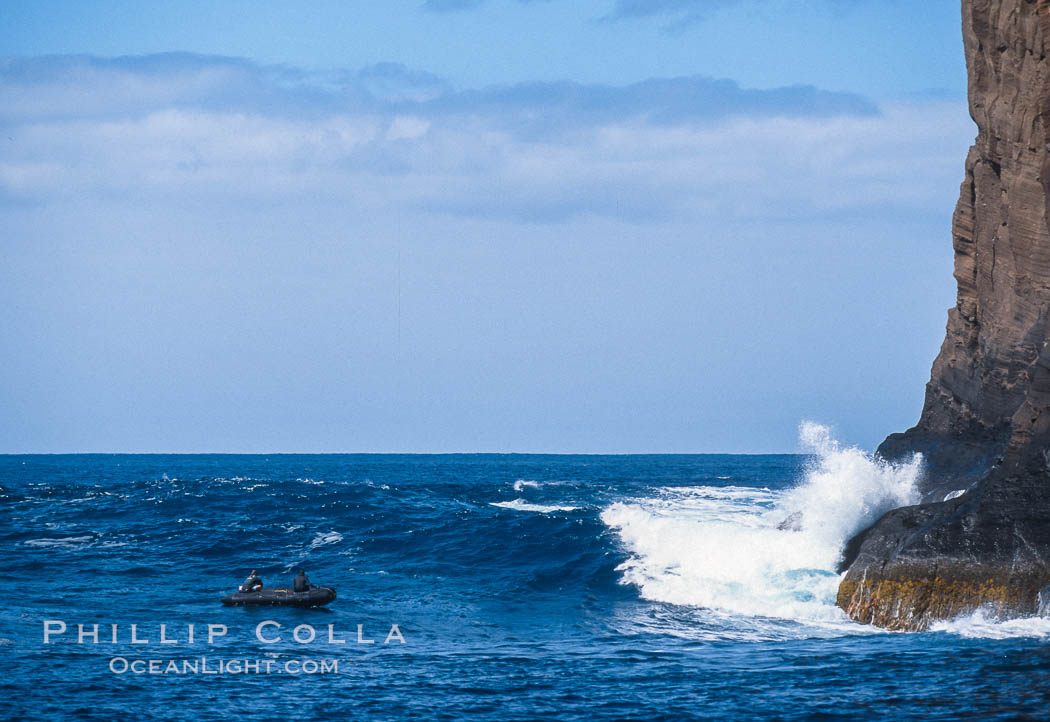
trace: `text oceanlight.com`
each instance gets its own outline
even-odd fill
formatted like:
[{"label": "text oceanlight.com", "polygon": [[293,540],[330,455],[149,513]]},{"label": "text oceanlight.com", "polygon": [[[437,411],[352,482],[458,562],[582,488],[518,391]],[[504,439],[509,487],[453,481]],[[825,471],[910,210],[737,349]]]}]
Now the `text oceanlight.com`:
[{"label": "text oceanlight.com", "polygon": [[284,673],[294,675],[334,674],[339,672],[339,659],[292,659],[281,661],[270,659],[247,659],[217,660],[204,657],[184,659],[128,659],[120,656],[109,659],[109,670],[115,674],[158,675],[223,675]]}]

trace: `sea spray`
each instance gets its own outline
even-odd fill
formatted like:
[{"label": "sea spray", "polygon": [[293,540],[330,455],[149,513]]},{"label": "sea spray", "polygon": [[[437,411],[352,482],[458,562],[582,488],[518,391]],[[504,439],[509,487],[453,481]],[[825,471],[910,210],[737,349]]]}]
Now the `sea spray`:
[{"label": "sea spray", "polygon": [[892,464],[855,447],[841,448],[828,427],[808,421],[800,424],[799,437],[803,447],[814,455],[802,483],[784,493],[776,507],[787,518],[795,513],[801,531],[825,548],[830,556],[822,567],[830,568],[837,564],[842,547],[850,538],[870,525],[890,509],[919,503],[917,484],[921,473],[922,457],[918,454],[906,463]]},{"label": "sea spray", "polygon": [[630,557],[619,567],[623,583],[635,585],[645,599],[675,604],[711,608],[749,616],[776,617],[816,623],[840,623],[846,618],[833,604],[839,578],[835,571],[845,541],[891,508],[916,502],[921,458],[893,465],[855,448],[841,448],[826,427],[807,422],[800,425],[800,440],[815,456],[799,485],[783,493],[744,487],[671,487],[658,490],[657,496],[609,505],[601,514],[602,521],[617,532]]}]

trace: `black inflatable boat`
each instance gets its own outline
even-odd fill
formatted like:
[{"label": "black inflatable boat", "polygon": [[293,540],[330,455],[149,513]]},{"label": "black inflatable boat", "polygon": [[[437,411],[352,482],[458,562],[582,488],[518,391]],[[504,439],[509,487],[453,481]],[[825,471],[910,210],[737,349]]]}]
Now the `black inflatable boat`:
[{"label": "black inflatable boat", "polygon": [[250,592],[238,592],[222,597],[222,604],[229,606],[262,605],[275,605],[305,607],[312,607],[325,605],[333,601],[336,597],[336,591],[330,587],[316,586],[305,592],[295,592],[290,589],[276,588],[264,588]]}]

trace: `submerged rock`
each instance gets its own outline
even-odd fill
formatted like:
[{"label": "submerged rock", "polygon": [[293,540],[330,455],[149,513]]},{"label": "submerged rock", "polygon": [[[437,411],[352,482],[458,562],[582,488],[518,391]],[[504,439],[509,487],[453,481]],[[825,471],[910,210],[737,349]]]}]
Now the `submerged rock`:
[{"label": "submerged rock", "polygon": [[[1050,476],[1046,451],[1050,448],[1050,225],[1050,0],[962,0],[963,33],[968,73],[970,110],[979,132],[966,160],[966,175],[952,222],[958,301],[948,314],[947,334],[933,368],[920,421],[907,432],[892,435],[879,447],[879,455],[892,460],[923,452],[927,470],[922,486],[924,504],[893,510],[847,544],[837,604],[856,620],[896,629],[923,629],[932,621],[984,608],[1002,617],[1037,613],[1041,603],[1040,592],[1050,584]],[[966,493],[946,500],[951,493],[964,488]]]}]

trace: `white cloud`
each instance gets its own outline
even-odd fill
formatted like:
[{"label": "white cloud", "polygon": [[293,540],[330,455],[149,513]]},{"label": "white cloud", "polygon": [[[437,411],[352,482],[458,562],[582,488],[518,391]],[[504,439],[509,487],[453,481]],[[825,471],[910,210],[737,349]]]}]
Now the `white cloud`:
[{"label": "white cloud", "polygon": [[550,221],[583,214],[629,218],[665,217],[676,214],[751,217],[920,210],[959,177],[961,153],[971,125],[959,103],[932,102],[884,106],[878,114],[791,115],[726,113],[722,118],[654,122],[631,113],[557,127],[557,132],[520,133],[507,123],[507,113],[479,102],[477,110],[435,111],[425,103],[391,108],[342,108],[295,117],[282,108],[278,113],[248,106],[234,111],[173,101],[152,108],[159,93],[147,94],[141,110],[129,108],[112,117],[76,116],[75,107],[84,90],[72,92],[63,105],[54,86],[39,91],[60,114],[28,112],[7,124],[0,159],[0,193],[9,199],[44,203],[62,198],[118,195],[170,200],[174,195],[267,201],[321,196],[355,204],[428,209],[437,212]]}]

